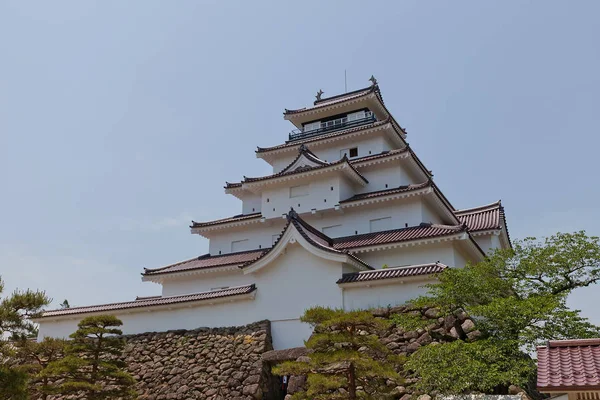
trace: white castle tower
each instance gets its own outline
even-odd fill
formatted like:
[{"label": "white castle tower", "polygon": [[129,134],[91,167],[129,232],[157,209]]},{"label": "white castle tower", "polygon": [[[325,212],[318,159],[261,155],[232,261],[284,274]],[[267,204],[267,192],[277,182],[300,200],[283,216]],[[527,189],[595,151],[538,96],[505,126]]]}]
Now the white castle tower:
[{"label": "white castle tower", "polygon": [[489,250],[511,246],[501,202],[471,209],[456,210],[436,185],[431,174],[406,142],[406,133],[386,108],[377,81],[372,77],[370,87],[323,99],[320,90],[312,107],[284,111],[284,118],[296,126],[285,143],[255,150],[257,156],[273,166],[273,174],[260,177],[245,177],[240,182],[226,183],[225,192],[242,200],[242,213],[228,218],[205,222],[192,222],[191,232],[210,239],[209,252],[196,258],[155,269],[145,269],[141,279],[162,285],[162,296],[139,298],[130,302],[48,311],[38,320],[41,336],[64,337],[75,330],[79,319],[89,315],[110,312],[123,320],[125,333],[242,325],[265,319],[271,320],[274,349],[302,346],[312,329],[298,320],[306,308],[317,305],[350,310],[401,304],[424,292],[422,285],[446,268],[461,268],[468,262],[479,262]]}]

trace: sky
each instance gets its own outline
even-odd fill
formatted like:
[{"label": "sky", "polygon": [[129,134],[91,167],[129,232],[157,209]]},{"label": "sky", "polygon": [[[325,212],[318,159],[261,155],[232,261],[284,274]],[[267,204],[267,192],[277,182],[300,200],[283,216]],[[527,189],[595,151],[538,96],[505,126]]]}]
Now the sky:
[{"label": "sky", "polygon": [[[65,297],[73,306],[132,300],[138,295],[160,294],[160,285],[140,282],[143,267],[154,268],[205,254],[209,241],[189,231],[190,220],[205,221],[241,213],[241,202],[223,191],[224,182],[270,173],[270,165],[255,157],[255,147],[281,144],[293,126],[282,118],[283,109],[309,106],[320,88],[329,96],[344,92],[344,70],[349,91],[367,86],[372,73],[378,80],[387,107],[408,133],[408,141],[456,208],[466,208],[503,200],[511,239],[582,230],[600,236],[598,148],[600,144],[600,1],[506,1],[502,2],[342,1],[80,1],[31,2],[0,0],[0,272],[8,293],[16,288],[44,289],[58,305]],[[600,287],[590,287],[573,296],[571,304],[600,325]]]}]

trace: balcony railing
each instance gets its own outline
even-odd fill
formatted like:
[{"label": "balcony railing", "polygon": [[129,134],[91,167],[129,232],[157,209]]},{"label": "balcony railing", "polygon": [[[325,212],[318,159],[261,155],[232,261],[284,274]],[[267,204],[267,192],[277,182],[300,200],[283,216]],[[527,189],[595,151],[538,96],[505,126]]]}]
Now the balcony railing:
[{"label": "balcony railing", "polygon": [[348,120],[348,117],[344,117],[329,121],[323,122],[321,123],[319,128],[310,130],[298,129],[293,130],[289,135],[289,141],[298,140],[320,135],[326,132],[328,133],[337,130],[358,126],[376,121],[375,115],[369,111],[365,111],[365,117],[361,118]]}]

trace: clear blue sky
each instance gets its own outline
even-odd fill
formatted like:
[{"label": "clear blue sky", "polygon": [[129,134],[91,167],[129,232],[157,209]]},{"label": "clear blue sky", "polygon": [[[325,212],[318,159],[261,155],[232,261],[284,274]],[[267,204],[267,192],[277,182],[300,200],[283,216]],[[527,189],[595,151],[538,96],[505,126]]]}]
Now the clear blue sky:
[{"label": "clear blue sky", "polygon": [[[190,220],[209,220],[241,212],[239,200],[222,193],[224,181],[269,173],[269,166],[255,157],[254,148],[282,143],[292,126],[281,118],[283,109],[309,105],[319,88],[329,96],[344,91],[344,69],[348,71],[348,90],[366,86],[371,73],[378,78],[388,108],[408,131],[410,144],[435,176],[435,180],[457,209],[503,200],[512,239],[584,229],[600,236],[598,149],[600,145],[600,1],[534,1],[482,2],[363,1],[239,2],[161,1],[104,2],[80,1],[30,2],[0,0],[0,272],[10,291],[16,287],[45,289],[58,302],[67,297],[73,306],[131,299],[138,295],[159,293],[159,285],[139,281],[142,267],[156,267],[200,255],[207,250],[207,240],[189,233]],[[578,295],[572,302],[600,324],[600,286]]]}]

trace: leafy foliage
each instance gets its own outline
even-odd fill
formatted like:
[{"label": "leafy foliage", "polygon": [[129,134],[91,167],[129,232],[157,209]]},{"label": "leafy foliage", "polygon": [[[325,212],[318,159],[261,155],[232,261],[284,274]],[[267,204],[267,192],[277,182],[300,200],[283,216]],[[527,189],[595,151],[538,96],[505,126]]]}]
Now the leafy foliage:
[{"label": "leafy foliage", "polygon": [[125,342],[116,335],[122,335],[122,331],[117,328],[123,324],[118,318],[108,315],[102,315],[84,318],[78,325],[78,330],[69,336],[73,339],[67,343],[66,357],[50,363],[40,376],[55,379],[64,379],[64,382],[56,386],[56,392],[62,395],[67,395],[80,392],[85,393],[85,397],[90,400],[117,398],[124,399],[130,399],[135,397],[135,392],[133,388],[135,381],[124,369],[126,364],[118,358],[122,355]]},{"label": "leafy foliage", "polygon": [[[417,385],[419,390],[439,390],[448,394],[474,390],[488,392],[497,391],[509,384],[523,385],[535,374],[535,364],[526,354],[548,340],[559,339],[599,337],[600,329],[581,316],[579,310],[570,310],[566,303],[567,297],[573,290],[596,283],[600,278],[600,245],[598,237],[588,237],[583,231],[570,234],[559,233],[541,241],[531,237],[516,243],[513,249],[498,250],[481,263],[460,269],[448,269],[438,276],[438,282],[428,285],[428,294],[412,301],[414,307],[431,306],[439,308],[443,316],[453,317],[464,311],[473,318],[481,335],[481,341],[472,342],[460,326],[459,318],[455,319],[454,327],[460,339],[456,342],[420,348],[405,365],[423,379]],[[413,329],[425,322],[410,314],[394,316],[395,322],[407,329]]]},{"label": "leafy foliage", "polygon": [[[315,307],[306,311],[301,320],[316,327],[315,334],[304,344],[314,352],[309,354],[309,362],[286,362],[274,367],[273,372],[279,375],[307,375],[307,392],[294,394],[293,399],[331,400],[336,399],[383,399],[389,389],[385,384],[385,379],[401,380],[395,370],[405,361],[392,354],[379,340],[377,336],[367,333],[366,328],[370,331],[387,329],[387,321],[376,319],[369,311],[346,311],[321,307]],[[357,391],[358,386],[363,387],[362,391]]]},{"label": "leafy foliage", "polygon": [[[0,300],[0,399],[9,399],[18,400],[27,398],[27,389],[28,375],[26,370],[15,363],[16,349],[14,342],[37,336],[37,328],[28,318],[40,315],[42,308],[51,302],[44,292],[27,290],[23,291],[17,290],[7,297]],[[3,291],[5,285],[0,277],[0,295]]]},{"label": "leafy foliage", "polygon": [[29,340],[24,340],[17,344],[17,350],[18,356],[23,362],[21,368],[26,371],[30,375],[29,386],[29,392],[39,399],[45,399],[55,392],[53,383],[46,373],[47,366],[64,356],[67,343],[64,339],[44,338],[41,342],[37,342]]}]

